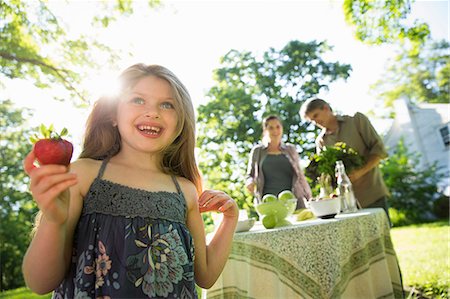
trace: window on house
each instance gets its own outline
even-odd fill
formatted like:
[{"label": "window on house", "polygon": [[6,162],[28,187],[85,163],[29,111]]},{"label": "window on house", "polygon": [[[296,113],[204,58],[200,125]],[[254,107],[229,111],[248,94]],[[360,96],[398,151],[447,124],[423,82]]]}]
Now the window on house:
[{"label": "window on house", "polygon": [[450,123],[447,123],[447,124],[440,128],[440,133],[445,146],[448,148],[449,146],[450,148]]}]

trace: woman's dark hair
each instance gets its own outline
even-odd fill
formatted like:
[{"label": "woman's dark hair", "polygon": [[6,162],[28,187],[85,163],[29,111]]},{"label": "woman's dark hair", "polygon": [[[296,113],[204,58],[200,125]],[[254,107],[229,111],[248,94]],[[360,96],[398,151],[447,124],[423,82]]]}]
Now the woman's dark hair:
[{"label": "woman's dark hair", "polygon": [[267,127],[268,123],[270,120],[274,120],[274,119],[279,121],[282,125],[282,122],[279,116],[275,115],[270,115],[266,117],[263,120],[262,124],[263,130]]}]

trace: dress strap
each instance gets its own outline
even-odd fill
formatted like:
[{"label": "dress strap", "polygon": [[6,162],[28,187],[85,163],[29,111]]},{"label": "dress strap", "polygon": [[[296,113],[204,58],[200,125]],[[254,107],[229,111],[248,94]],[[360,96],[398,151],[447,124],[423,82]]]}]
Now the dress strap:
[{"label": "dress strap", "polygon": [[171,175],[171,177],[175,185],[178,192],[178,194],[183,195],[181,188],[175,176],[173,175]]},{"label": "dress strap", "polygon": [[104,173],[104,171],[108,162],[109,162],[110,158],[111,157],[106,157],[102,162],[101,166],[98,173],[97,178],[101,179]]}]

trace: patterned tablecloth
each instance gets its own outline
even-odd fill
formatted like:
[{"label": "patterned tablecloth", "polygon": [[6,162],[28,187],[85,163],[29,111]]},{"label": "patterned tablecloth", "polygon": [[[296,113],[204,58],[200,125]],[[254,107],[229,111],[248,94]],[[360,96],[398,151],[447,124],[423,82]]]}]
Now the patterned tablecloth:
[{"label": "patterned tablecloth", "polygon": [[202,297],[210,299],[217,298],[310,298],[314,299],[325,298],[353,298],[357,299],[384,298],[403,298],[402,283],[396,255],[391,241],[389,225],[383,209],[363,209],[356,213],[339,215],[334,219],[319,219],[297,222],[288,227],[266,230],[259,222],[248,232],[235,233],[231,254],[222,274],[212,288],[203,291]]}]

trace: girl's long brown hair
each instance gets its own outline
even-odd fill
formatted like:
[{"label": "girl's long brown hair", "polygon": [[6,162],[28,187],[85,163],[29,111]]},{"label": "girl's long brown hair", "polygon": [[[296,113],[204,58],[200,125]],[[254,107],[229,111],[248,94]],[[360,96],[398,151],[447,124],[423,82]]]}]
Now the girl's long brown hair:
[{"label": "girl's long brown hair", "polygon": [[135,64],[124,70],[119,77],[120,85],[117,95],[101,97],[94,105],[93,109],[89,116],[87,121],[83,147],[80,158],[88,158],[100,160],[116,155],[120,150],[121,138],[117,126],[113,126],[113,122],[116,116],[118,103],[123,95],[133,88],[140,79],[149,76],[154,76],[167,81],[170,85],[172,90],[173,96],[176,102],[175,109],[178,117],[178,121],[176,131],[176,137],[172,143],[162,150],[162,156],[160,168],[163,172],[183,177],[192,182],[196,187],[198,194],[202,193],[202,186],[200,173],[197,166],[194,152],[195,148],[195,119],[194,110],[190,96],[186,88],[176,76],[171,71],[164,67],[156,65]]}]

